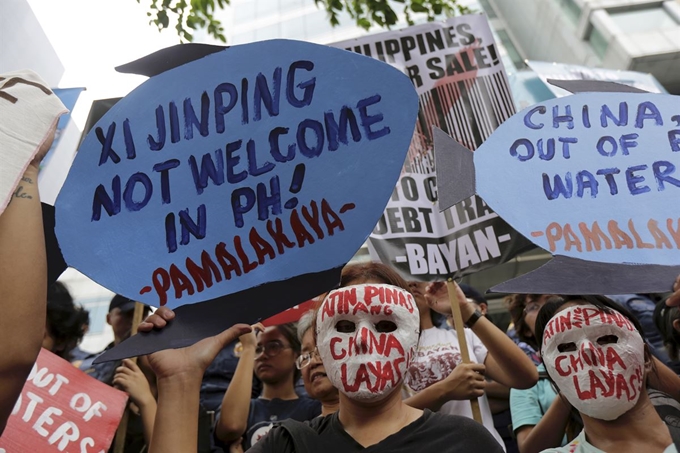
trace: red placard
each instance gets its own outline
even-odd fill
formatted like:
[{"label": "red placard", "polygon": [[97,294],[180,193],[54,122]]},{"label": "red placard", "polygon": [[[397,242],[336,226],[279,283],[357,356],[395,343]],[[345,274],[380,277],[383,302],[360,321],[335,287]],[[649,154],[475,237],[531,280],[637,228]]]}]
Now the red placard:
[{"label": "red placard", "polygon": [[274,326],[298,321],[304,313],[315,308],[316,301],[312,299],[297,305],[262,321],[262,324],[266,327]]},{"label": "red placard", "polygon": [[8,421],[7,426],[0,440],[0,453],[22,453],[32,451],[44,453],[59,452],[101,453],[106,452],[110,445],[123,413],[127,398],[126,394],[100,382],[80,371],[68,362],[46,350],[42,349]]}]

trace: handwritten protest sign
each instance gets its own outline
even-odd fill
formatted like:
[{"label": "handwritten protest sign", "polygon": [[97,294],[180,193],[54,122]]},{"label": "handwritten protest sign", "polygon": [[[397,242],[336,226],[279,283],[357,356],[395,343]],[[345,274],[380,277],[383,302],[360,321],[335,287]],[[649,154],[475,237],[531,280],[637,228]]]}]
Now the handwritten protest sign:
[{"label": "handwritten protest sign", "polygon": [[[503,284],[491,289],[502,291],[523,291],[571,294],[578,293],[660,292],[667,290],[680,269],[680,218],[675,202],[680,185],[676,166],[680,149],[680,117],[677,97],[650,93],[584,93],[548,101],[528,108],[506,122],[473,154],[452,142],[442,143],[439,166],[455,174],[454,167],[467,160],[473,161],[476,177],[472,188],[511,225],[538,245],[555,255],[555,259],[533,273],[517,279],[517,285]],[[458,193],[460,199],[470,192],[462,187],[451,187],[447,194]],[[447,196],[445,207],[456,200]]]},{"label": "handwritten protest sign", "polygon": [[680,264],[680,218],[676,202],[680,189],[680,171],[676,170],[680,148],[680,116],[677,97],[654,94],[596,93],[576,95],[548,101],[528,108],[505,123],[474,155],[477,178],[477,191],[502,217],[536,244],[552,253],[595,261],[613,263]]},{"label": "handwritten protest sign", "polygon": [[337,49],[302,42],[274,40],[229,48],[154,76],[112,107],[85,139],[57,201],[57,234],[67,263],[113,291],[149,304],[173,307],[212,299],[274,281],[336,268],[347,262],[370,233],[391,193],[412,136],[417,110],[417,97],[407,77],[381,62]]},{"label": "handwritten protest sign", "polygon": [[120,420],[127,400],[125,393],[108,386],[85,374],[66,361],[46,350],[42,349],[33,368],[15,405],[3,435],[0,439],[0,453],[19,453],[34,451],[43,453],[71,451],[88,452],[103,452],[108,450]]},{"label": "handwritten protest sign", "polygon": [[[369,248],[372,258],[388,264],[408,279],[435,280],[444,276],[461,276],[502,263],[532,245],[513,230],[480,199],[474,196],[463,206],[439,216],[434,205],[438,195],[434,165],[432,126],[437,126],[473,151],[487,139],[497,126],[515,113],[508,81],[486,15],[472,14],[448,19],[439,23],[430,23],[332,44],[338,47],[384,61],[408,75],[418,92],[420,107],[416,131],[412,140],[402,176],[377,227],[370,236]],[[489,247],[493,249],[485,260],[483,250]]]}]

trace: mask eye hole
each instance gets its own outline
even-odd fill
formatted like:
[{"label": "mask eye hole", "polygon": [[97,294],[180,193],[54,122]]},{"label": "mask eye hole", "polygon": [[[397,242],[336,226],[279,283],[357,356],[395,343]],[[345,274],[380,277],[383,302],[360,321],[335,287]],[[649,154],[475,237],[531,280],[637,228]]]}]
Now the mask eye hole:
[{"label": "mask eye hole", "polygon": [[576,345],[573,341],[569,343],[563,343],[558,345],[558,351],[561,352],[569,352],[576,351],[577,349]]},{"label": "mask eye hole", "polygon": [[341,333],[350,333],[355,331],[356,330],[356,326],[354,322],[347,320],[341,320],[336,323],[335,327],[336,331],[340,332]]},{"label": "mask eye hole", "polygon": [[376,331],[380,333],[387,333],[395,331],[397,327],[395,323],[391,321],[383,320],[375,324]]},{"label": "mask eye hole", "polygon": [[598,345],[615,344],[618,342],[618,337],[615,335],[607,335],[600,337],[596,340]]}]

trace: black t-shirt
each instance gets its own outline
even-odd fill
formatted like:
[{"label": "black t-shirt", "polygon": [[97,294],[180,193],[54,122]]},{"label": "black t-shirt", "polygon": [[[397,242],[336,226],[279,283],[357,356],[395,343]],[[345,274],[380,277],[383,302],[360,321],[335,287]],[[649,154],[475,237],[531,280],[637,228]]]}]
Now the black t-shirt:
[{"label": "black t-shirt", "polygon": [[[244,450],[249,448],[261,438],[265,436],[272,427],[274,423],[288,419],[300,421],[312,420],[321,413],[321,406],[319,401],[306,397],[299,397],[298,399],[290,400],[255,398],[251,400],[246,430],[243,441]],[[215,435],[215,444],[228,452],[228,445],[220,441]],[[216,423],[219,422],[220,413],[218,411],[216,418]]]},{"label": "black t-shirt", "polygon": [[319,417],[309,422],[302,423],[289,421],[275,427],[247,453],[349,453],[353,452],[378,453],[403,453],[426,452],[446,453],[450,452],[503,453],[503,449],[484,426],[466,417],[440,414],[425,410],[422,416],[398,432],[386,438],[377,444],[365,448],[357,442],[344,430],[337,413],[324,417]]}]

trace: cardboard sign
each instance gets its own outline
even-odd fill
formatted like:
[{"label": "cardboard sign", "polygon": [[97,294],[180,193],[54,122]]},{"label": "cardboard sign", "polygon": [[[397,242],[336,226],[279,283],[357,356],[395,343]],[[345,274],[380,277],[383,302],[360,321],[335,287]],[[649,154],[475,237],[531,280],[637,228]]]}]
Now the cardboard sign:
[{"label": "cardboard sign", "polygon": [[110,290],[151,305],[174,307],[213,299],[270,282],[337,268],[347,262],[368,236],[392,190],[411,139],[417,112],[417,97],[407,77],[384,63],[337,49],[302,42],[275,40],[228,48],[154,76],[112,107],[85,139],[57,201],[56,230],[66,262]]},{"label": "cardboard sign", "polygon": [[[536,285],[541,285],[546,293],[577,294],[581,293],[598,294],[619,293],[623,287],[634,293],[644,289],[662,292],[670,288],[672,279],[661,285],[657,278],[650,289],[650,281],[660,266],[665,266],[664,277],[677,274],[680,261],[680,217],[674,201],[680,192],[680,172],[676,168],[680,151],[680,120],[677,97],[650,93],[583,93],[551,100],[528,108],[508,120],[473,154],[451,140],[438,148],[444,167],[439,169],[455,174],[454,168],[467,159],[473,161],[476,175],[473,189],[512,226],[536,244],[559,258],[522,279],[522,285],[499,285],[492,290],[519,292],[536,292]],[[469,190],[452,186],[447,195],[447,203],[452,203],[468,194]],[[577,276],[565,271],[580,266],[583,271]],[[622,273],[621,265],[638,265]],[[455,191],[461,196],[448,198]]]},{"label": "cardboard sign", "polygon": [[407,279],[437,280],[445,276],[461,276],[502,263],[533,245],[510,227],[481,200],[474,196],[464,204],[439,215],[435,206],[438,195],[438,184],[447,183],[448,177],[438,181],[434,173],[434,162],[432,125],[440,128],[470,149],[476,149],[504,121],[515,113],[511,91],[498,49],[485,14],[472,14],[354,39],[333,44],[338,47],[384,61],[408,75],[418,92],[420,106],[416,132],[413,137],[402,176],[378,225],[370,236],[368,245],[372,259],[388,264]]},{"label": "cardboard sign", "polygon": [[0,440],[0,453],[19,453],[34,451],[43,453],[58,452],[107,452],[123,413],[127,399],[126,394],[100,382],[80,371],[68,362],[46,350],[42,349],[10,416],[4,433]]},{"label": "cardboard sign", "polygon": [[679,98],[667,95],[618,93],[585,93],[548,101],[526,109],[506,122],[474,155],[477,178],[477,192],[507,221],[539,246],[555,254],[608,263],[634,263],[675,265],[680,263],[680,217],[676,202],[680,191],[680,129]]}]

